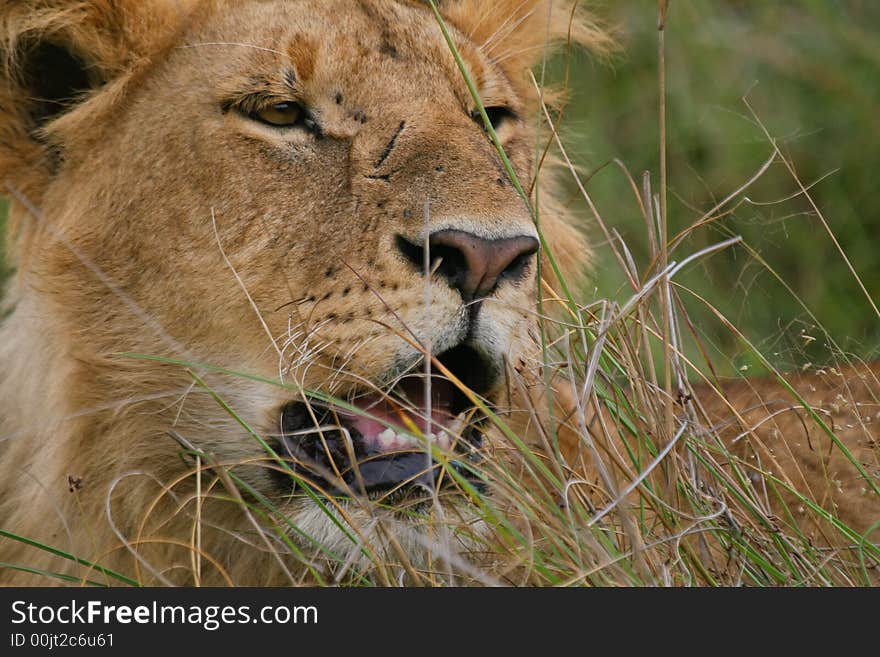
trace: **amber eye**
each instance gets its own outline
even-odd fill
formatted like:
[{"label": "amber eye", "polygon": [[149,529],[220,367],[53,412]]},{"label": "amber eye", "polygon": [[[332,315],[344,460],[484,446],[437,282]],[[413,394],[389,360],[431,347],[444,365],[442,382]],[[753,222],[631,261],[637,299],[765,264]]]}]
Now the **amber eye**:
[{"label": "amber eye", "polygon": [[305,127],[309,127],[308,122],[313,126],[314,122],[309,120],[305,111],[300,105],[294,102],[281,102],[262,108],[253,111],[250,115],[253,119],[272,126],[279,127],[294,127],[300,125]]}]

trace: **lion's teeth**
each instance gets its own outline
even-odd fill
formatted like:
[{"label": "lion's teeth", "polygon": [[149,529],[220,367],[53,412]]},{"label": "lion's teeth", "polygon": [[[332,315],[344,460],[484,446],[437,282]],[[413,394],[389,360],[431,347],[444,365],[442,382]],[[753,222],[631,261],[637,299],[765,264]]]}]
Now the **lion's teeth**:
[{"label": "lion's teeth", "polygon": [[466,412],[463,412],[454,418],[453,422],[449,425],[448,430],[448,435],[453,436],[460,436],[466,425]]},{"label": "lion's teeth", "polygon": [[385,430],[378,434],[377,439],[380,447],[384,449],[392,449],[395,445],[397,436],[396,432],[389,428],[386,428]]},{"label": "lion's teeth", "polygon": [[376,442],[378,447],[383,450],[394,450],[403,449],[422,448],[426,447],[426,439],[429,444],[434,444],[443,449],[450,449],[454,439],[447,430],[442,430],[437,433],[430,432],[423,438],[411,434],[403,431],[397,432],[389,428],[387,428],[376,436]]}]

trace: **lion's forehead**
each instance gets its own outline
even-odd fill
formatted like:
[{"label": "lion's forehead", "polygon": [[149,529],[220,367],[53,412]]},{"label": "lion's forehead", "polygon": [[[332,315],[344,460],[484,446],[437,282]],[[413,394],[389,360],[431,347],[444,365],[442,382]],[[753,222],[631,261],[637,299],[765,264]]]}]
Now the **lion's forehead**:
[{"label": "lion's forehead", "polygon": [[[214,66],[218,76],[287,76],[288,81],[333,93],[343,83],[351,94],[367,97],[445,96],[450,100],[464,100],[467,88],[439,25],[427,6],[395,0],[270,0],[212,5],[213,9],[199,21],[188,46],[197,49],[207,68]],[[473,75],[479,81],[497,86],[499,74],[465,37],[449,26]],[[205,58],[202,48],[223,46],[223,57]]]}]

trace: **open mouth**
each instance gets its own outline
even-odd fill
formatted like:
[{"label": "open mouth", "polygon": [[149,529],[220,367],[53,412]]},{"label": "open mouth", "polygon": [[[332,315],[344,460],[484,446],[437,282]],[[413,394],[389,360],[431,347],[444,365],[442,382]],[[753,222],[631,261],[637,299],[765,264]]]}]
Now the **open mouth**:
[{"label": "open mouth", "polygon": [[[289,460],[296,475],[323,493],[332,496],[371,495],[399,490],[431,490],[440,484],[453,482],[457,477],[443,471],[451,468],[478,488],[470,463],[478,461],[483,443],[483,416],[460,387],[447,377],[435,371],[429,378],[423,371],[400,376],[388,391],[357,394],[344,404],[289,402],[281,410],[280,454]],[[484,395],[491,386],[490,365],[477,351],[467,345],[461,345],[436,356],[440,363],[467,388],[477,395]]]}]

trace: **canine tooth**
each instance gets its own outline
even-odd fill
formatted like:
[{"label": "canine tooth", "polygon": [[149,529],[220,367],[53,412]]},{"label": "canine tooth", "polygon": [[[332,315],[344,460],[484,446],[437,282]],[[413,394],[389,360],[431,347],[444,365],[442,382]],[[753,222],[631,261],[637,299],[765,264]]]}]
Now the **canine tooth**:
[{"label": "canine tooth", "polygon": [[460,436],[462,432],[466,425],[466,412],[463,412],[456,416],[448,428],[449,432],[448,431],[449,435],[454,436]]},{"label": "canine tooth", "polygon": [[395,444],[396,432],[389,428],[386,428],[385,430],[378,434],[377,438],[379,443],[380,447],[385,448],[392,448]]}]

